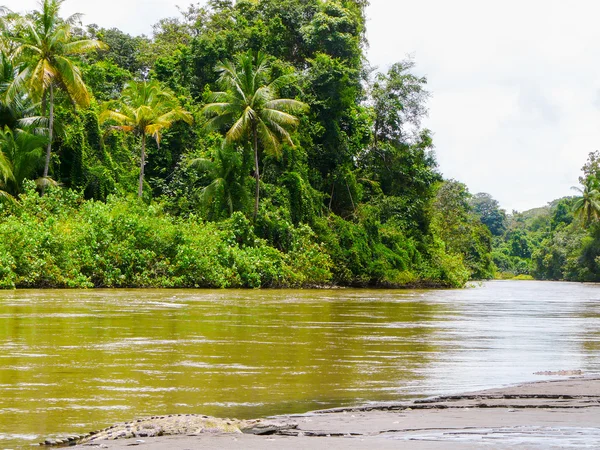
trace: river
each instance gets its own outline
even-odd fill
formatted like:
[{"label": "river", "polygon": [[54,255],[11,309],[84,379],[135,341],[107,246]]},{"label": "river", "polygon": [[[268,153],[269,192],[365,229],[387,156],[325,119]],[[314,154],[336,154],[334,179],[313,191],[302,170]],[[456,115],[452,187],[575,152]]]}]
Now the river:
[{"label": "river", "polygon": [[485,282],[463,290],[256,290],[252,291],[176,290],[91,290],[55,291],[25,290],[0,292],[0,449],[28,446],[47,436],[81,433],[140,416],[174,413],[200,413],[217,416],[247,418],[353,404],[394,401],[445,393],[459,392],[548,378],[537,371],[580,370],[587,374],[600,373],[600,285],[523,281]]}]

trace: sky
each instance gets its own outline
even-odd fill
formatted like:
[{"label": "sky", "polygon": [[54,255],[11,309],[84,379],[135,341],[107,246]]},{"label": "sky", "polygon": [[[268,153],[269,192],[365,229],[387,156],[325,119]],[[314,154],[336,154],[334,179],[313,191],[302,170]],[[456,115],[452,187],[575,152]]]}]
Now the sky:
[{"label": "sky", "polygon": [[[422,0],[416,1],[372,0],[367,12],[370,63],[381,70],[409,56],[415,59],[417,74],[426,76],[432,97],[429,103],[429,117],[423,124],[433,131],[439,167],[444,176],[464,182],[472,193],[488,192],[508,211],[520,211],[544,205],[554,199],[574,194],[570,187],[575,186],[589,152],[600,148],[600,29],[597,25],[600,4],[594,0],[500,0]],[[151,34],[151,26],[161,18],[178,15],[176,5],[186,6],[190,0],[66,0],[63,6],[64,16],[76,12],[84,13],[83,22],[118,28],[131,34]],[[19,12],[35,9],[37,0],[0,0],[0,4]]]}]

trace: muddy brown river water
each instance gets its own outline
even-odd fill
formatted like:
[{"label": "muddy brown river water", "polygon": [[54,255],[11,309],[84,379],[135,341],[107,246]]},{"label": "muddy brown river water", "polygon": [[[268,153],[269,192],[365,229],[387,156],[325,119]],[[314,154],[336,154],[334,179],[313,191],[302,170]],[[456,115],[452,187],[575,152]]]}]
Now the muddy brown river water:
[{"label": "muddy brown river water", "polygon": [[484,283],[464,290],[325,290],[279,291],[131,290],[49,291],[29,290],[0,292],[0,449],[28,447],[47,436],[85,432],[139,416],[173,413],[199,413],[224,417],[246,418],[373,402],[382,402],[467,391],[550,378],[536,373],[569,370],[600,374],[600,285],[511,281]]}]

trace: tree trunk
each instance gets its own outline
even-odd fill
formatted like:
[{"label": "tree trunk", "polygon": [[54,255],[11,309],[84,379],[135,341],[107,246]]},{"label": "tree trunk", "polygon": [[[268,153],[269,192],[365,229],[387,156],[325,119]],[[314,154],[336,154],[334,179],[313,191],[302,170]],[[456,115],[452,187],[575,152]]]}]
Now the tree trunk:
[{"label": "tree trunk", "polygon": [[54,115],[54,96],[53,83],[50,83],[50,91],[49,106],[50,110],[49,115],[49,134],[47,147],[46,152],[45,164],[43,174],[42,194],[43,196],[45,191],[49,169],[50,160],[51,154],[51,149],[53,137]]},{"label": "tree trunk", "polygon": [[138,197],[141,198],[143,193],[143,188],[144,174],[146,154],[145,155],[146,140],[146,136],[144,132],[142,135],[141,161],[140,166],[139,186],[138,189]]},{"label": "tree trunk", "polygon": [[41,102],[42,112],[42,116],[44,116],[46,115],[47,107],[47,95],[48,95],[47,91],[44,91],[42,98],[42,104]]},{"label": "tree trunk", "polygon": [[254,148],[255,170],[256,185],[255,196],[254,221],[256,221],[259,205],[259,193],[260,189],[259,185],[260,179],[259,167],[258,154],[258,140],[256,126],[255,124],[253,127],[253,142]]},{"label": "tree trunk", "polygon": [[332,187],[330,199],[329,206],[329,210],[330,212],[332,208],[332,204],[334,195],[335,184],[335,180],[333,180],[332,183]]},{"label": "tree trunk", "polygon": [[356,209],[353,199],[352,194],[349,187],[347,180],[345,180],[345,181],[350,198],[353,208],[354,212]]}]

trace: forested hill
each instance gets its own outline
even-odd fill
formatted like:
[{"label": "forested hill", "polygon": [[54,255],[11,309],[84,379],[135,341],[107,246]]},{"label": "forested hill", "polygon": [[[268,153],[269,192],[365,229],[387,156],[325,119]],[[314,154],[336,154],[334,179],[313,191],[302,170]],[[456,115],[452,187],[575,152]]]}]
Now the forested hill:
[{"label": "forested hill", "polygon": [[263,287],[335,285],[354,286],[463,286],[467,280],[493,277],[492,235],[473,208],[471,195],[463,184],[442,178],[436,166],[432,133],[420,124],[427,114],[428,84],[411,59],[393,62],[385,73],[372,69],[365,57],[365,0],[210,0],[207,7],[190,7],[156,24],[152,38],[80,24],[76,18],[62,17],[59,0],[43,0],[38,10],[27,14],[3,12],[0,69],[0,287],[150,287]]},{"label": "forested hill", "polygon": [[589,154],[588,160],[582,168],[579,186],[572,187],[575,195],[555,200],[542,207],[523,212],[515,212],[508,214],[499,208],[498,202],[486,194],[478,194],[471,201],[484,224],[488,225],[493,234],[493,258],[500,277],[522,277],[546,280],[589,281],[600,282],[600,152],[596,151]]}]

